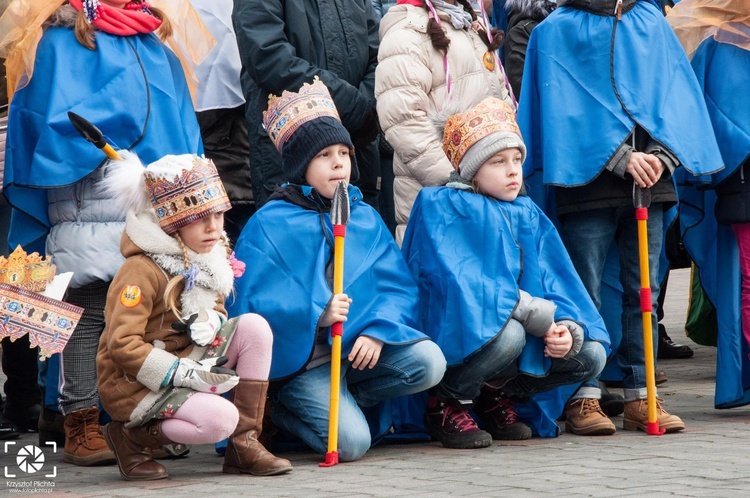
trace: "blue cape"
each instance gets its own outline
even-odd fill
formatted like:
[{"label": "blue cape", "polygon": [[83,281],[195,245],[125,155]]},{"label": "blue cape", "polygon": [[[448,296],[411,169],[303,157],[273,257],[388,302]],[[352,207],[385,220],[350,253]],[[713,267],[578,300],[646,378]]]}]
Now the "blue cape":
[{"label": "blue cape", "polygon": [[524,70],[524,82],[519,102],[518,121],[528,152],[523,174],[527,177],[534,175],[536,184],[574,186],[587,184],[601,172],[610,158],[638,124],[676,156],[682,166],[695,175],[712,173],[721,169],[722,163],[714,136],[701,124],[710,122],[702,95],[683,50],[660,11],[649,2],[640,1],[618,21],[614,45],[614,77],[617,89],[629,113],[622,106],[615,94],[610,75],[611,42],[615,17],[596,16],[570,7],[559,7],[533,30],[528,46]]},{"label": "blue cape", "polygon": [[[447,187],[422,189],[415,201],[405,235],[402,248],[408,264],[418,283],[420,296],[420,316],[423,328],[442,349],[450,365],[460,364],[503,329],[518,302],[520,289],[552,301],[557,305],[555,320],[569,319],[582,325],[586,339],[609,345],[609,339],[603,322],[574,268],[553,224],[528,197],[522,196],[511,202],[502,202],[480,195]],[[535,396],[536,410],[527,409],[524,418],[531,423],[533,431],[544,436],[557,435],[556,421],[568,396],[579,386],[572,385]],[[549,367],[549,360],[543,356],[543,340],[527,335],[527,342],[519,361],[520,371],[533,375],[544,375]]]},{"label": "blue cape", "polygon": [[[710,300],[717,310],[718,326],[716,386],[714,403],[717,408],[730,408],[750,403],[750,363],[748,347],[742,335],[740,312],[740,279],[738,246],[730,226],[718,224],[713,213],[717,197],[713,189],[697,188],[684,180],[680,192],[680,217],[684,243],[691,257],[700,270],[700,280]],[[702,43],[693,56],[692,65],[704,92],[714,130],[727,169],[712,178],[713,186],[732,174],[750,156],[750,95],[747,91],[747,83],[750,79],[750,52],[729,44],[720,43],[710,38]]]},{"label": "blue cape", "polygon": [[[289,377],[304,368],[313,351],[318,322],[332,295],[332,290],[326,279],[326,267],[332,260],[332,228],[329,212],[320,214],[283,200],[273,200],[264,205],[247,223],[235,247],[236,257],[248,265],[244,275],[236,281],[236,296],[228,309],[232,317],[249,312],[261,314],[267,319],[274,334],[273,354],[270,379]],[[351,311],[345,324],[342,342],[342,357],[346,357],[360,333],[390,344],[403,344],[428,339],[418,328],[418,294],[416,286],[397,246],[378,214],[361,199],[362,195],[356,187],[350,186],[351,216],[346,229],[344,271],[344,292],[353,299]]]},{"label": "blue cape", "polygon": [[44,239],[50,227],[46,189],[70,185],[79,181],[105,162],[105,154],[80,136],[69,121],[66,113],[71,110],[92,122],[106,134],[111,145],[136,152],[145,165],[168,154],[203,153],[199,129],[183,72],[177,58],[155,35],[115,36],[96,32],[96,50],[89,50],[76,41],[72,28],[47,28],[38,46],[33,77],[27,86],[15,93],[10,107],[4,185],[4,191],[14,209],[9,238],[10,246],[32,244],[34,249],[44,251]]}]

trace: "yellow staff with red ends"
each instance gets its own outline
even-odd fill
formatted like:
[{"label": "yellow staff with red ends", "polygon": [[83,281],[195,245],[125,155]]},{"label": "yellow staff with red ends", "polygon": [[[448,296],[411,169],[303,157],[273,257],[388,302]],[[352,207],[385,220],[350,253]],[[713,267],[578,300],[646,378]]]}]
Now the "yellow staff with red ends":
[{"label": "yellow staff with red ends", "polygon": [[642,188],[634,184],[633,201],[636,213],[638,236],[640,279],[641,286],[640,299],[642,316],[646,382],[647,386],[647,426],[646,431],[647,435],[662,435],[666,431],[659,426],[657,410],[652,321],[653,305],[650,278],[647,225],[648,217],[648,208],[651,203],[651,192],[649,188]]},{"label": "yellow staff with red ends", "polygon": [[[330,467],[339,463],[338,446],[339,400],[340,382],[341,352],[341,342],[343,334],[343,322],[336,322],[331,327],[332,344],[329,417],[328,446],[325,461],[319,464],[322,467]],[[331,215],[331,221],[333,225],[334,247],[333,295],[343,293],[344,245],[347,224],[350,216],[350,207],[347,187],[345,181],[340,181],[337,186],[332,200]]]}]

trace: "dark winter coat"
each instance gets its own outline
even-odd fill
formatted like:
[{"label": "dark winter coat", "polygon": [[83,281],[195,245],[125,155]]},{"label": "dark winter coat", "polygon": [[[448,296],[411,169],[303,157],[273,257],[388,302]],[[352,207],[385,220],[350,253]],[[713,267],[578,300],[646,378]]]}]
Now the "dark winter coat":
[{"label": "dark winter coat", "polygon": [[556,4],[547,0],[506,0],[505,7],[508,12],[508,25],[503,47],[504,53],[506,75],[516,96],[520,95],[526,50],[532,30],[555,9]]},{"label": "dark winter coat", "polygon": [[747,167],[750,166],[750,159],[739,166],[735,172],[716,187],[717,199],[715,207],[715,215],[718,223],[725,224],[746,223],[750,222],[750,172]]},{"label": "dark winter coat", "polygon": [[280,95],[284,90],[297,91],[317,75],[329,88],[343,124],[350,133],[357,152],[356,157],[360,172],[359,184],[366,199],[376,196],[379,171],[379,156],[375,140],[378,131],[375,113],[374,82],[379,40],[378,25],[370,0],[236,0],[233,17],[243,67],[241,77],[246,100],[246,113],[250,146],[250,161],[254,196],[257,208],[265,202],[277,186],[285,181],[281,171],[281,158],[262,126],[262,113],[267,107],[269,94]]}]

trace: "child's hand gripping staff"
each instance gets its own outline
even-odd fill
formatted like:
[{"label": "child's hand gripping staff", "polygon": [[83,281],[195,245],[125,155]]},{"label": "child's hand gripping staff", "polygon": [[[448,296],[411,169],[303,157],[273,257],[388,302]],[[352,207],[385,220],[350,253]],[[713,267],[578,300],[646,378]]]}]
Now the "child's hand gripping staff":
[{"label": "child's hand gripping staff", "polygon": [[122,160],[121,156],[104,140],[102,132],[93,124],[79,115],[69,111],[67,114],[70,121],[79,133],[88,141],[92,143],[106,154],[107,157],[113,160]]},{"label": "child's hand gripping staff", "polygon": [[640,298],[643,324],[643,332],[648,411],[647,430],[647,435],[662,435],[666,430],[660,429],[657,414],[655,374],[653,342],[652,313],[652,297],[650,280],[647,222],[648,218],[648,208],[651,202],[651,192],[649,188],[642,188],[634,183],[633,202],[636,213],[638,236],[639,258],[641,290]]},{"label": "child's hand gripping staff", "polygon": [[[332,344],[330,392],[329,424],[328,437],[328,449],[324,462],[319,464],[322,467],[329,467],[339,463],[338,452],[338,425],[341,354],[341,343],[343,332],[343,322],[336,322],[331,326]],[[334,237],[334,254],[333,295],[343,293],[344,243],[346,228],[350,215],[350,207],[347,188],[345,181],[339,181],[332,200],[331,215]]]}]

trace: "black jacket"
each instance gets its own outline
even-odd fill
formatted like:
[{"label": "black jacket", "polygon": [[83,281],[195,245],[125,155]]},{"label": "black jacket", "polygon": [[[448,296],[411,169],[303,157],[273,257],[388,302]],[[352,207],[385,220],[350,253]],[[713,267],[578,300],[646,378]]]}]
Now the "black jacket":
[{"label": "black jacket", "polygon": [[506,0],[505,7],[508,11],[508,25],[503,47],[505,60],[505,71],[514,93],[518,98],[520,94],[526,51],[528,43],[532,30],[554,10],[557,5],[547,0]]},{"label": "black jacket", "polygon": [[750,165],[750,158],[745,160],[735,172],[719,184],[716,189],[717,196],[717,200],[714,211],[718,223],[725,224],[745,223],[750,222],[750,171],[747,170]]},{"label": "black jacket", "polygon": [[377,195],[377,179],[379,175],[379,156],[375,141],[378,131],[375,113],[374,82],[379,40],[378,25],[370,0],[235,0],[233,20],[243,66],[241,76],[246,103],[253,190],[257,208],[264,203],[279,184],[283,182],[280,157],[262,126],[262,113],[267,107],[269,94],[280,95],[283,90],[298,91],[304,83],[311,83],[316,74],[330,90],[343,124],[350,133],[356,148],[360,175],[359,185],[366,199]]}]

